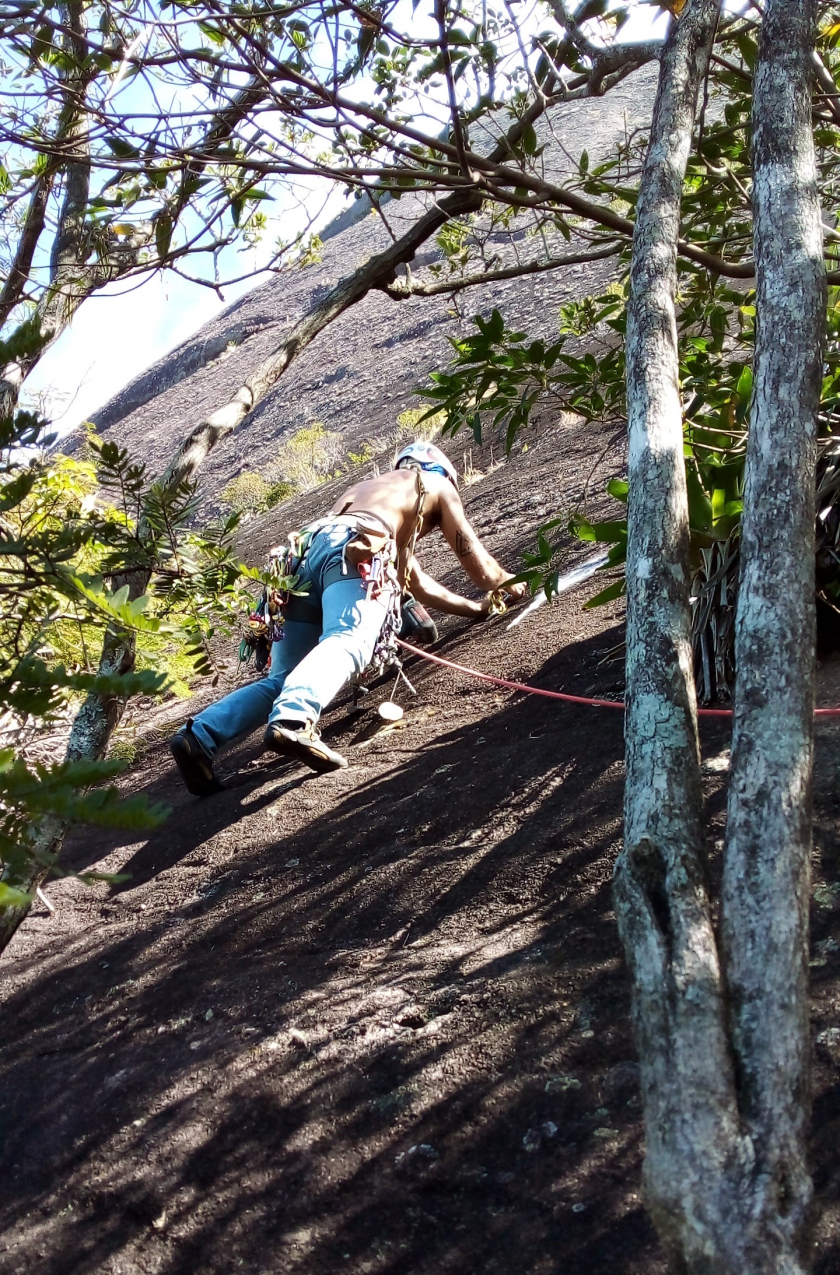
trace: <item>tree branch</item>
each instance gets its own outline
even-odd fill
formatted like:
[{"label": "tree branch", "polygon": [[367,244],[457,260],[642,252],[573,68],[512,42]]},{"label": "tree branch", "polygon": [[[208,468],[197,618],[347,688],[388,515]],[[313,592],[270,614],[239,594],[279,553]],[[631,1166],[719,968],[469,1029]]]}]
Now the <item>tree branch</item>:
[{"label": "tree branch", "polygon": [[447,0],[435,0],[435,14],[440,36],[440,47],[446,81],[452,129],[461,170],[466,177],[470,176],[466,156],[466,150],[452,70],[448,33],[446,23]]},{"label": "tree branch", "polygon": [[840,105],[838,87],[830,71],[815,49],[812,52],[813,65],[817,80],[823,92],[826,105],[836,123],[840,123]]},{"label": "tree branch", "polygon": [[46,222],[46,213],[55,178],[54,167],[40,176],[36,183],[10,269],[0,294],[0,327],[4,326],[15,306],[20,302],[29,279],[35,252]]},{"label": "tree branch", "polygon": [[[630,238],[634,232],[635,222],[592,200],[531,174],[483,159],[470,153],[469,158],[473,169],[482,170],[481,183],[488,193],[500,201],[533,207],[546,203],[558,204],[604,228],[615,231]],[[748,279],[754,277],[754,261],[732,262],[694,246],[680,238],[677,243],[678,255],[724,277]],[[524,188],[533,192],[538,198],[527,203],[506,191],[507,186]]]},{"label": "tree branch", "polygon": [[[137,269],[141,256],[155,239],[155,222],[165,213],[174,228],[190,201],[189,183],[199,177],[213,159],[213,152],[226,140],[260,100],[266,99],[267,91],[255,77],[211,118],[204,139],[197,148],[199,155],[186,160],[180,186],[168,205],[161,209],[156,219],[137,226],[131,235],[121,236],[106,231],[94,237],[87,219],[91,168],[84,106],[89,80],[67,83],[63,113],[64,124],[56,133],[52,164],[56,172],[61,169],[58,161],[72,141],[72,161],[65,167],[65,195],[51,257],[49,286],[36,307],[35,316],[41,327],[42,343],[15,365],[0,370],[0,414],[9,415],[15,410],[23,384],[48,349],[59,339],[84,301],[100,289]],[[77,54],[83,49],[85,35],[81,11],[72,10],[68,38],[76,41]],[[21,238],[16,259],[22,257],[24,238],[30,259],[37,245],[35,215],[30,233]],[[143,266],[148,270],[163,265],[165,260],[160,258]],[[9,315],[5,312],[0,307],[0,323]],[[7,289],[13,280],[10,272]]]},{"label": "tree branch", "polygon": [[550,271],[566,266],[604,259],[619,254],[623,245],[612,244],[600,249],[569,254],[551,259],[480,272],[459,278],[426,282],[413,278],[409,281],[399,280],[382,286],[381,290],[394,300],[402,300],[412,296],[430,296],[454,293],[473,286]]},{"label": "tree branch", "polygon": [[563,0],[549,0],[549,5],[558,23],[566,32],[571,43],[581,56],[594,60],[599,52],[599,48],[591,42],[579,26],[578,17],[579,9],[574,16],[570,14]]},{"label": "tree branch", "polygon": [[580,27],[578,17],[585,7],[581,5],[574,15],[570,14],[563,0],[547,0],[558,24],[567,32],[568,39],[580,55],[592,62],[588,76],[590,93],[594,96],[600,96],[604,91],[604,81],[612,73],[621,68],[635,69],[649,61],[660,58],[663,46],[662,40],[599,46],[589,39]]}]

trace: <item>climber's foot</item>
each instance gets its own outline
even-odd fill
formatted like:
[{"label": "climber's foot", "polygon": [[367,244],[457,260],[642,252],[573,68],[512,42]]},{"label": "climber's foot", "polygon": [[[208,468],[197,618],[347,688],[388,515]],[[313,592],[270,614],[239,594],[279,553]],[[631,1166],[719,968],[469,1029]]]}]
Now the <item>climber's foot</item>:
[{"label": "climber's foot", "polygon": [[297,758],[312,769],[320,773],[330,772],[347,767],[348,763],[346,759],[323,742],[314,725],[310,723],[288,722],[269,723],[264,738],[264,746],[279,754]]}]

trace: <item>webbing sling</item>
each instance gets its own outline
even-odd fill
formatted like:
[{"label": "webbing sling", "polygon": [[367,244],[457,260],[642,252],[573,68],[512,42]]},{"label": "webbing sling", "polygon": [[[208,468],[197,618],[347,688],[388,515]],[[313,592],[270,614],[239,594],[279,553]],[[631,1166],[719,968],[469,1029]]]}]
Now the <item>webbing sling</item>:
[{"label": "webbing sling", "polygon": [[417,488],[417,501],[414,518],[414,527],[411,538],[406,550],[405,563],[401,585],[403,593],[409,589],[411,562],[413,558],[416,545],[422,525],[427,493],[420,468],[415,469]]}]

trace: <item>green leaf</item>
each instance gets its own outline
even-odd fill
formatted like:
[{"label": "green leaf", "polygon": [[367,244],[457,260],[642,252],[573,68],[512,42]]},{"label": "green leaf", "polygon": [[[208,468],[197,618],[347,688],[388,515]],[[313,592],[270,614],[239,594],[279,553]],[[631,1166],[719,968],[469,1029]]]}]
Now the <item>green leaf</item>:
[{"label": "green leaf", "polygon": [[225,42],[225,35],[215,27],[204,21],[199,21],[197,25],[202,34],[216,47],[222,47]]},{"label": "green leaf", "polygon": [[34,896],[12,887],[0,881],[0,908],[22,907],[32,902]]},{"label": "green leaf", "polygon": [[757,43],[744,32],[741,32],[736,38],[735,42],[748,69],[752,72],[754,69],[757,57]]},{"label": "green leaf", "polygon": [[712,504],[700,479],[695,463],[687,463],[686,468],[686,477],[689,511],[689,520],[691,528],[702,531],[711,531],[713,520],[713,511]]},{"label": "green leaf", "polygon": [[158,256],[162,261],[168,256],[173,230],[173,223],[172,218],[168,211],[164,210],[157,218],[155,224],[155,239]]},{"label": "green leaf", "polygon": [[710,318],[710,324],[713,335],[713,339],[710,347],[714,352],[718,352],[722,350],[727,327],[727,312],[721,305],[713,309]]},{"label": "green leaf", "polygon": [[626,579],[623,577],[612,583],[593,597],[584,604],[584,610],[593,609],[615,600],[623,595],[626,591]]},{"label": "green leaf", "polygon": [[751,367],[745,366],[741,372],[736,385],[736,394],[739,400],[743,403],[748,403],[751,396],[753,385],[753,373]]},{"label": "green leaf", "polygon": [[118,158],[129,159],[138,158],[141,152],[137,147],[121,138],[117,137],[111,137],[106,139],[106,143],[113,154]]},{"label": "green leaf", "polygon": [[43,24],[37,30],[33,38],[32,45],[32,57],[33,61],[43,58],[52,48],[54,34],[53,27],[47,24]]},{"label": "green leaf", "polygon": [[611,520],[592,523],[582,520],[585,524],[586,534],[575,533],[579,539],[593,541],[600,543],[618,543],[625,542],[627,537],[627,525],[626,520]]},{"label": "green leaf", "polygon": [[38,476],[36,470],[33,468],[25,471],[0,486],[0,512],[6,512],[19,506],[31,492]]},{"label": "green leaf", "polygon": [[724,516],[726,501],[726,494],[724,488],[714,488],[712,492],[711,505],[712,503],[712,516],[714,522]]}]

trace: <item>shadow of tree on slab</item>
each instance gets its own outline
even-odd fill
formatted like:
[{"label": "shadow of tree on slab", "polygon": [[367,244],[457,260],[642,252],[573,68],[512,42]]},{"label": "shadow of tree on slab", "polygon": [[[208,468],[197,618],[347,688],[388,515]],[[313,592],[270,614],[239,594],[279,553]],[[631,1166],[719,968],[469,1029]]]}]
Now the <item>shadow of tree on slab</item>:
[{"label": "shadow of tree on slab", "polygon": [[[278,770],[212,802],[180,806],[176,826],[158,832],[133,853],[134,881],[109,908],[147,899],[153,912],[84,931],[30,974],[7,1001],[2,1055],[4,1222],[0,1269],[52,1275],[153,1271],[169,1274],[279,1271],[313,1275],[340,1270],[378,1275],[549,1272],[664,1275],[664,1262],[638,1197],[642,1134],[629,1019],[629,993],[611,908],[610,877],[621,837],[622,716],[469,690],[487,709],[479,722],[449,693],[439,732],[422,750],[396,735],[371,744],[354,772],[301,783],[299,773]],[[170,879],[195,852],[206,855],[198,890],[172,900]],[[538,675],[554,686],[562,668]],[[173,780],[156,779],[156,796]]]}]

